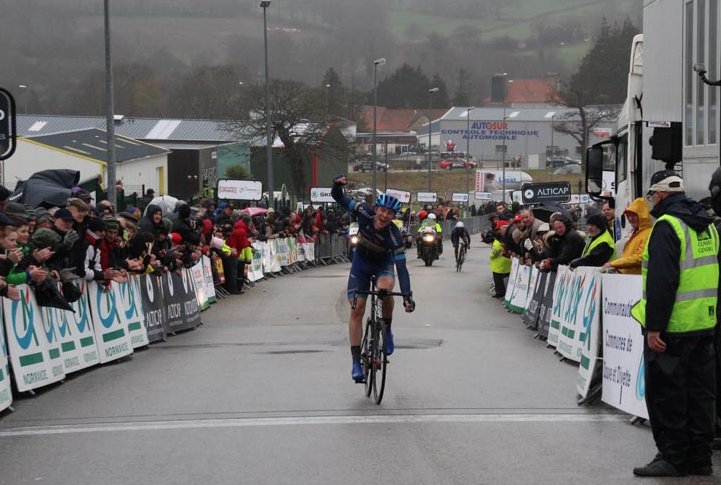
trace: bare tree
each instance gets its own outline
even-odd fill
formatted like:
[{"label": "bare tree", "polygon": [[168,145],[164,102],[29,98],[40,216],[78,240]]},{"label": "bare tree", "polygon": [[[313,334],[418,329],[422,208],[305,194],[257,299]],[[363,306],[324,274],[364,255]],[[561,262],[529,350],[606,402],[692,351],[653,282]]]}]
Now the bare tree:
[{"label": "bare tree", "polygon": [[[332,125],[328,120],[325,101],[325,91],[321,89],[312,89],[299,82],[291,81],[272,80],[270,87],[270,103],[271,131],[273,139],[277,136],[283,144],[283,157],[289,168],[292,184],[296,194],[302,196],[309,184],[307,168],[314,155],[318,156],[341,157],[344,150],[342,141],[332,141],[328,135],[332,130]],[[266,128],[264,84],[252,84],[243,92],[241,105],[249,107],[249,111],[238,113],[235,120],[228,124],[228,128],[234,132],[240,141],[251,143],[266,139]]]}]

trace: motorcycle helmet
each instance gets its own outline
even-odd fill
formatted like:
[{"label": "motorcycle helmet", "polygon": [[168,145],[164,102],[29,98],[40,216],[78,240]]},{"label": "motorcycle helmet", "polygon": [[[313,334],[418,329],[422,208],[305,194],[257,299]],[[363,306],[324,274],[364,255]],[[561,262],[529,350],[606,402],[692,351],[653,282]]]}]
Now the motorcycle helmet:
[{"label": "motorcycle helmet", "polygon": [[458,221],[455,226],[457,228],[462,228],[464,227],[464,223],[462,221]]},{"label": "motorcycle helmet", "polygon": [[709,186],[710,195],[711,201],[711,206],[713,210],[717,216],[721,216],[721,166],[713,172]]},{"label": "motorcycle helmet", "polygon": [[400,210],[401,205],[400,201],[394,196],[386,194],[381,194],[377,199],[375,205],[378,207],[383,207],[392,210],[394,213]]},{"label": "motorcycle helmet", "polygon": [[430,221],[431,220],[435,221],[436,219],[436,215],[434,213],[430,213],[430,215],[429,213],[427,217]]}]

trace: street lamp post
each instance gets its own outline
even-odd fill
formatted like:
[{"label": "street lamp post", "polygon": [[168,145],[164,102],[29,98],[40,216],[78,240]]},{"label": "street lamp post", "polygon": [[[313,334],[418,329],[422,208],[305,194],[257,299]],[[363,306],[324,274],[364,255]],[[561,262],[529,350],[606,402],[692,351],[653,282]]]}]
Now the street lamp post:
[{"label": "street lamp post", "polygon": [[[466,193],[468,196],[469,192],[470,164],[470,118],[472,107],[467,108],[467,126],[466,141],[467,139],[466,148]],[[469,206],[470,202],[470,195],[467,203],[467,207]]]},{"label": "street lamp post", "polygon": [[330,84],[326,84],[325,87],[325,91],[326,111],[326,115],[330,114],[329,113],[329,89],[331,86]]},{"label": "street lamp post", "polygon": [[[107,152],[107,180],[105,181],[107,189],[108,201],[115,207],[117,207],[117,199],[115,187],[116,181],[116,161],[115,144],[114,115],[114,99],[111,48],[110,25],[109,4],[109,0],[104,0],[105,62],[106,98],[106,140],[108,149]],[[163,187],[157,187],[161,192],[165,191]]]},{"label": "street lamp post", "polygon": [[429,108],[428,117],[429,121],[428,138],[428,190],[430,193],[432,189],[431,180],[431,169],[432,165],[431,156],[431,136],[432,114],[432,95],[440,90],[437,86],[429,89]]},{"label": "street lamp post", "polygon": [[28,95],[28,86],[24,84],[21,84],[17,87],[22,90],[23,90],[23,104],[24,102],[23,114],[27,115],[28,113],[27,107]]},{"label": "street lamp post", "polygon": [[[503,106],[503,121],[502,125],[503,131],[503,137],[502,160],[502,181],[503,201],[506,202],[506,160],[505,162],[506,154],[506,139],[507,133],[506,110],[507,84],[513,83],[513,80],[510,80],[503,84],[504,89]],[[505,77],[506,73],[503,74]]]},{"label": "street lamp post", "polygon": [[273,171],[272,139],[271,128],[270,102],[269,85],[268,43],[267,38],[267,8],[270,6],[271,0],[262,0],[259,5],[263,10],[264,42],[265,83],[266,138],[267,169],[268,187],[268,208],[274,208],[274,194]]},{"label": "street lamp post", "polygon": [[554,118],[555,114],[554,112],[551,116],[551,151],[549,163],[550,177],[551,182],[553,179],[553,169],[554,145]]},{"label": "street lamp post", "polygon": [[376,140],[377,132],[377,69],[379,65],[383,65],[387,62],[385,58],[379,58],[374,61],[373,97],[373,130],[372,153],[372,182],[373,198],[375,201],[377,190],[377,161],[376,157],[377,151],[377,144]]}]

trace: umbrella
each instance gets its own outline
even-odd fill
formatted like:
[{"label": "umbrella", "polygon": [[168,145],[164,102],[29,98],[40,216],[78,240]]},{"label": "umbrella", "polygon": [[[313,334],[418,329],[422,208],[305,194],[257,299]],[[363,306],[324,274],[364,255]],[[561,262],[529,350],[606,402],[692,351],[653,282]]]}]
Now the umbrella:
[{"label": "umbrella", "polygon": [[553,213],[557,212],[561,213],[573,221],[574,219],[571,215],[569,211],[565,208],[558,205],[544,204],[533,208],[534,216],[544,222],[549,222],[550,217]]},{"label": "umbrella", "polygon": [[75,170],[63,169],[57,169],[53,170],[44,170],[33,174],[27,180],[18,182],[12,195],[10,196],[9,201],[24,204],[34,208],[42,206],[48,208],[54,206],[64,206],[67,200],[71,195],[71,188],[77,185],[80,179],[80,172]]},{"label": "umbrella", "polygon": [[[153,205],[161,207],[163,218],[173,213],[174,210],[178,201],[178,199],[172,196],[164,195],[153,198],[152,201],[147,206]],[[147,212],[147,208],[146,206],[145,212]]]},{"label": "umbrella", "polygon": [[246,214],[250,216],[251,217],[253,217],[266,214],[267,210],[266,208],[260,207],[250,207],[243,209],[239,212],[242,214]]}]

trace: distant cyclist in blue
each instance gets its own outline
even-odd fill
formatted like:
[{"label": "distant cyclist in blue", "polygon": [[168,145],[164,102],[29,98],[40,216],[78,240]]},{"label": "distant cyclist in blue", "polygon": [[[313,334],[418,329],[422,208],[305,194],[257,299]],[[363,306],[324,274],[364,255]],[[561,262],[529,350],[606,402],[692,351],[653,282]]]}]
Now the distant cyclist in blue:
[{"label": "distant cyclist in blue", "polygon": [[[347,182],[345,174],[335,177],[331,194],[335,201],[355,214],[359,224],[359,243],[355,250],[348,282],[348,300],[353,301],[355,290],[370,290],[370,276],[376,275],[376,288],[393,291],[395,280],[394,265],[398,272],[401,292],[409,294],[411,289],[410,278],[406,265],[405,246],[400,230],[392,221],[401,204],[396,197],[384,194],[379,196],[373,208],[364,202],[358,202],[346,196],[343,187]],[[349,336],[353,364],[352,369],[352,379],[357,382],[363,382],[364,377],[361,365],[362,320],[365,310],[366,299],[359,295],[356,308],[351,310],[349,322]],[[388,355],[393,354],[394,344],[391,329],[392,315],[394,304],[393,297],[384,297],[382,304],[383,318],[387,326],[386,351]],[[415,308],[415,303],[411,297],[404,297],[405,311],[411,313]]]}]

